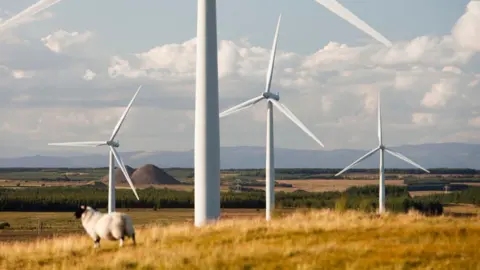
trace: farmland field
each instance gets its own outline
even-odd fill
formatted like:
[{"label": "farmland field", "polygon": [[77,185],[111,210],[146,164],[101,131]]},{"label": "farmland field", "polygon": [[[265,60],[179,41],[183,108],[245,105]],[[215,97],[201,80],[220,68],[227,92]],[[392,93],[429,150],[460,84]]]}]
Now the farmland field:
[{"label": "farmland field", "polygon": [[[276,186],[275,191],[291,192],[298,190],[304,190],[310,192],[343,191],[352,186],[373,185],[378,185],[378,169],[352,170],[340,177],[333,176],[337,169],[276,169],[276,175],[277,183],[292,185],[292,187]],[[18,188],[27,187],[76,186],[91,185],[100,180],[108,174],[108,168],[15,168],[0,168],[0,187]],[[457,184],[464,184],[470,186],[480,186],[480,173],[473,170],[465,169],[439,169],[430,174],[417,174],[412,170],[386,170],[386,185],[404,186],[406,179],[417,183],[430,182],[453,181]],[[221,191],[227,191],[238,180],[250,182],[256,182],[256,185],[244,185],[250,188],[264,190],[264,169],[252,169],[248,170],[221,170]],[[188,191],[193,190],[193,168],[165,168],[164,171],[184,184],[173,185],[157,184],[136,184],[137,188],[141,189],[149,187]],[[412,196],[426,195],[439,192],[438,187],[437,190],[416,190],[411,192]],[[121,189],[130,187],[125,183],[117,183],[117,188]]]}]

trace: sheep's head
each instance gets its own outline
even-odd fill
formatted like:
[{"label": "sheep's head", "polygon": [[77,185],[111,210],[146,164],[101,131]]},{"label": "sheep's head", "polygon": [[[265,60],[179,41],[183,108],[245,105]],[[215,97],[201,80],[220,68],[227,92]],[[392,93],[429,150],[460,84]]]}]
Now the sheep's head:
[{"label": "sheep's head", "polygon": [[76,213],[75,211],[74,215],[77,219],[81,218],[82,214],[86,211],[87,207],[88,206],[82,205],[76,210]]}]

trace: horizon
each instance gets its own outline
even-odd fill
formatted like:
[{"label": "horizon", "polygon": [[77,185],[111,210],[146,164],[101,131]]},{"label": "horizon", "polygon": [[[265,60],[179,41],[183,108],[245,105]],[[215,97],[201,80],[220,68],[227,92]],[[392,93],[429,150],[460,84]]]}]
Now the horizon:
[{"label": "horizon", "polygon": [[[61,155],[75,156],[96,155],[107,155],[107,152],[103,151],[99,151],[95,153],[88,151],[84,152],[71,150],[67,151],[49,151],[43,154],[41,153],[26,155],[4,157],[0,157],[0,158],[18,158],[22,157],[45,156],[55,156],[55,153]],[[363,148],[347,148],[325,149],[320,148],[318,149],[291,148],[283,147],[275,147],[276,150],[311,151],[320,151],[324,152],[341,151],[366,151],[371,150],[372,146],[368,147]],[[453,142],[452,142],[433,142],[429,143],[409,144],[397,145],[388,147],[394,148],[405,147],[410,147],[426,145],[445,145],[449,144],[468,145],[480,145],[480,143]],[[143,150],[117,151],[120,153],[149,153],[164,152],[183,153],[190,152],[194,151],[194,147],[190,149],[182,150],[155,150],[149,151]],[[221,146],[220,149],[237,148],[265,148],[265,146],[259,145],[240,145],[238,146]]]},{"label": "horizon", "polygon": [[[404,145],[391,147],[394,151],[398,151],[426,168],[467,168],[480,170],[477,160],[480,144],[454,143],[432,143],[416,145]],[[275,162],[275,167],[281,169],[291,168],[295,169],[302,168],[316,169],[321,168],[342,168],[371,149],[347,149],[321,150],[277,148]],[[108,158],[107,153],[95,153],[61,152],[55,153],[22,156],[7,158],[0,158],[0,168],[55,168],[59,167],[82,168],[102,168],[108,165]],[[192,168],[194,154],[193,149],[186,151],[154,151],[150,152],[136,151],[121,151],[125,163],[132,167],[138,167],[147,164],[153,164],[162,168]],[[265,146],[240,146],[238,147],[221,147],[221,169],[259,169],[264,168],[265,156]],[[387,154],[385,158],[386,168],[413,169],[412,166]],[[359,164],[354,168],[365,169],[376,168],[378,163],[378,152]]]}]

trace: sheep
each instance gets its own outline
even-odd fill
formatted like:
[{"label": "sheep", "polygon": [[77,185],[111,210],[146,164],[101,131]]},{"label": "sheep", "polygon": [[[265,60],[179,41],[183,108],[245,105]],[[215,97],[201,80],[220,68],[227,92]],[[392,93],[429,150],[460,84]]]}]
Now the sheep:
[{"label": "sheep", "polygon": [[131,238],[134,246],[136,245],[135,232],[131,218],[124,213],[115,212],[106,214],[100,212],[89,206],[81,205],[74,214],[75,218],[81,220],[83,226],[88,235],[94,240],[94,248],[98,248],[100,243],[100,239],[113,240],[119,240],[119,246],[122,247],[126,236]]}]

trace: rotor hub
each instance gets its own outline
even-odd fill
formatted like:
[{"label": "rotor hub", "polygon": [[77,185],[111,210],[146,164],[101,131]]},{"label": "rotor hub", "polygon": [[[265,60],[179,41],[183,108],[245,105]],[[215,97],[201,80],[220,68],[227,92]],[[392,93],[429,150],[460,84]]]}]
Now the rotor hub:
[{"label": "rotor hub", "polygon": [[109,141],[108,140],[107,145],[118,148],[119,146],[119,142],[113,141]]},{"label": "rotor hub", "polygon": [[263,95],[264,98],[268,99],[272,99],[278,101],[279,101],[280,97],[279,98],[279,93],[275,93],[277,94],[270,92],[264,92]]}]

